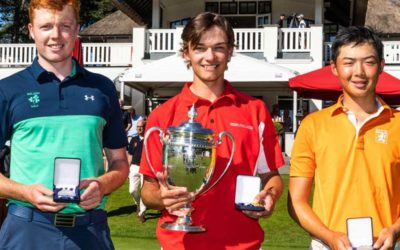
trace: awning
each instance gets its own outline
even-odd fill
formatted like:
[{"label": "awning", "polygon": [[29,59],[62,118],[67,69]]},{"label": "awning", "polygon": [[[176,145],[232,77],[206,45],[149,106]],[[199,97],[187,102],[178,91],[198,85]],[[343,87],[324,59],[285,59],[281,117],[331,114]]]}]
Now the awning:
[{"label": "awning", "polygon": [[[147,89],[151,89],[182,86],[182,83],[193,80],[193,75],[192,70],[187,68],[183,58],[178,53],[170,56],[145,64],[131,68],[126,72],[120,80],[124,82],[128,85],[142,91]],[[270,86],[287,86],[288,79],[295,76],[296,72],[281,66],[268,63],[265,61],[236,53],[228,64],[228,69],[224,77],[237,87],[268,87],[264,84],[268,82]]]},{"label": "awning", "polygon": [[[336,100],[342,92],[342,89],[338,78],[333,74],[329,65],[320,69],[303,74],[289,79],[289,85],[293,90],[297,91],[299,96],[303,97],[326,100]],[[383,71],[379,77],[379,78],[376,90],[379,95],[389,104],[400,104],[400,79],[397,78]]]}]

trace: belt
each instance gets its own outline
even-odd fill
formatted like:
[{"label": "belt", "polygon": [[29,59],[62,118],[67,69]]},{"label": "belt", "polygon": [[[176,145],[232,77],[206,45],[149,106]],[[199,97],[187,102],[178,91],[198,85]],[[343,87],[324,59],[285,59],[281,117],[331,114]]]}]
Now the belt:
[{"label": "belt", "polygon": [[41,223],[52,224],[58,227],[67,227],[84,226],[86,225],[106,222],[107,218],[107,213],[103,210],[94,210],[83,213],[71,214],[63,214],[47,212],[41,212],[40,210],[15,204],[11,204],[8,209],[8,213],[18,217],[26,219],[30,221],[43,222]]}]

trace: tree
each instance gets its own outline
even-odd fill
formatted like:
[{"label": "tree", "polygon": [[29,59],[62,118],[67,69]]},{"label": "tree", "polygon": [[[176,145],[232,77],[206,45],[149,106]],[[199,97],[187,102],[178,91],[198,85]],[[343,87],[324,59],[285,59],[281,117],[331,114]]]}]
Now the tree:
[{"label": "tree", "polygon": [[86,27],[101,19],[107,15],[110,14],[116,10],[115,6],[111,3],[111,0],[100,0],[96,1],[90,0],[81,0],[80,22],[81,26],[81,30]]},{"label": "tree", "polygon": [[0,0],[0,22],[1,26],[0,31],[0,39],[3,41],[7,41],[13,43],[17,43],[22,41],[26,41],[28,38],[27,24],[28,22],[27,1],[23,0]]},{"label": "tree", "polygon": [[[23,0],[0,0],[0,42],[15,43],[30,42],[27,25],[29,22],[28,10],[29,6],[29,1]],[[81,0],[81,4],[80,19],[81,29],[84,28],[97,21],[116,10],[115,6],[111,2],[111,0]]]}]

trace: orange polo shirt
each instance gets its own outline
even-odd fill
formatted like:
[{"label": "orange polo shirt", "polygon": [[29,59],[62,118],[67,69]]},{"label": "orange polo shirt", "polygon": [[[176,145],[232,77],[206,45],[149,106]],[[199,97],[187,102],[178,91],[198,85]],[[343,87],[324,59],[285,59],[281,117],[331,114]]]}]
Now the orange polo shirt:
[{"label": "orange polo shirt", "polygon": [[[177,126],[188,119],[188,110],[194,102],[199,116],[194,119],[204,127],[212,129],[216,135],[223,131],[230,131],[235,138],[236,148],[231,166],[224,176],[211,190],[200,196],[193,203],[194,210],[192,214],[193,224],[198,225],[203,225],[207,231],[202,233],[186,233],[163,229],[158,226],[156,233],[163,250],[196,249],[202,250],[207,249],[259,249],[264,238],[264,233],[257,220],[252,219],[235,208],[234,200],[236,177],[240,175],[252,175],[256,173],[265,173],[276,169],[284,164],[284,162],[272,120],[264,102],[237,91],[227,82],[225,82],[225,90],[222,95],[213,102],[200,98],[192,93],[189,88],[192,83],[186,83],[181,93],[159,106],[151,113],[147,122],[146,129],[157,126],[165,130],[170,126]],[[225,137],[221,145],[216,146],[216,162],[215,171],[211,180],[211,184],[219,177],[227,164],[232,150],[232,143]],[[151,161],[157,172],[162,170],[161,158],[162,150],[157,131],[148,138],[148,144]],[[155,177],[148,165],[143,151],[140,172],[148,176]],[[159,221],[159,225],[165,222],[172,222],[176,218],[164,210]]]},{"label": "orange polo shirt", "polygon": [[346,233],[346,219],[352,217],[373,217],[373,232],[375,239],[383,227],[391,226],[398,218],[400,213],[400,113],[381,101],[383,110],[378,116],[371,119],[357,130],[348,117],[340,101],[334,105],[309,115],[303,120],[299,128],[293,147],[291,162],[290,177],[314,177],[315,187],[313,201],[313,209],[316,214],[329,229],[339,232]]}]

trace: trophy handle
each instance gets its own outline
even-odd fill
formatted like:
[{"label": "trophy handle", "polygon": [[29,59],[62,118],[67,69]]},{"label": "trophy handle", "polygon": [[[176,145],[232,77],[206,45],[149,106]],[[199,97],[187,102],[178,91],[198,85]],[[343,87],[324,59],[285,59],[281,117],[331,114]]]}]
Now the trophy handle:
[{"label": "trophy handle", "polygon": [[234,137],[230,132],[226,131],[221,131],[218,136],[218,140],[216,144],[218,145],[222,143],[222,139],[224,135],[229,137],[232,142],[232,151],[228,162],[223,172],[222,173],[215,182],[210,185],[205,191],[199,193],[201,194],[198,195],[206,193],[208,191],[217,184],[220,180],[225,174],[229,168],[233,159],[233,157],[235,150],[235,142]]},{"label": "trophy handle", "polygon": [[153,166],[152,165],[150,160],[148,151],[147,146],[147,140],[151,133],[157,130],[160,134],[160,141],[162,145],[163,143],[164,133],[162,129],[159,127],[155,126],[155,127],[150,128],[145,134],[143,143],[144,145],[145,154],[147,162],[151,169],[155,176],[156,174],[156,172]]}]

